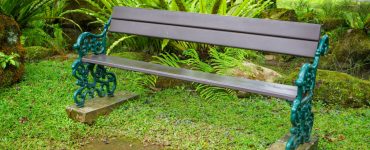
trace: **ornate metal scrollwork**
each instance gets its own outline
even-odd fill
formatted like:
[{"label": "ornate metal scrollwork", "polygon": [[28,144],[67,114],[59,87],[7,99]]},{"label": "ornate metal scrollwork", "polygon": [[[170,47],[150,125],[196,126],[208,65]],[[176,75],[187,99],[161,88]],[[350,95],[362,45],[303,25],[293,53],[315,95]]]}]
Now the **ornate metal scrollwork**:
[{"label": "ornate metal scrollwork", "polygon": [[297,79],[295,83],[298,88],[297,98],[293,101],[291,111],[291,116],[290,121],[291,119],[292,126],[290,130],[290,137],[286,145],[286,150],[291,150],[296,149],[299,145],[310,141],[311,133],[313,125],[314,120],[314,116],[312,112],[312,104],[313,92],[315,87],[316,75],[318,65],[320,56],[326,54],[328,50],[329,41],[328,41],[328,35],[324,35],[321,39],[317,50],[315,56],[313,64],[304,64],[301,69]]},{"label": "ornate metal scrollwork", "polygon": [[110,22],[109,20],[108,22],[104,27],[104,31],[100,34],[94,34],[86,32],[82,33],[79,37],[76,44],[72,47],[78,52],[79,56],[75,61],[72,66],[72,72],[73,76],[77,79],[77,85],[81,87],[76,90],[73,97],[75,102],[78,107],[83,107],[86,99],[88,98],[92,98],[96,95],[101,97],[106,96],[113,96],[114,92],[116,88],[116,77],[114,73],[108,71],[104,66],[87,63],[82,62],[82,57],[86,55],[90,52],[96,55],[106,54],[106,38],[107,32]]}]

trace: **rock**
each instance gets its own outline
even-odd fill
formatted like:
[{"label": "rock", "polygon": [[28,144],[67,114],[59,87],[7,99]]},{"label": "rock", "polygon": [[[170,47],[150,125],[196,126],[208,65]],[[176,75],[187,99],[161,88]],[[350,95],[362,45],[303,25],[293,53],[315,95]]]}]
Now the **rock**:
[{"label": "rock", "polygon": [[[321,65],[323,68],[332,69],[336,69],[339,65],[342,70],[347,70],[356,71],[352,69],[357,69],[357,72],[360,72],[370,70],[370,38],[364,30],[355,29],[351,29],[339,37],[337,42],[332,42],[330,46],[329,55],[323,57]],[[338,65],[336,66],[332,64]],[[352,72],[347,72],[350,73]]]},{"label": "rock", "polygon": [[291,21],[298,21],[297,15],[294,10],[283,8],[277,8],[273,9],[270,9],[266,10],[261,13],[261,17],[263,18],[276,20]]},{"label": "rock", "polygon": [[277,59],[278,58],[274,55],[266,55],[264,56],[266,61],[272,61]]},{"label": "rock", "polygon": [[[331,105],[336,105],[344,107],[350,107],[354,108],[370,106],[370,82],[367,80],[363,80],[344,73],[334,71],[324,70],[318,70],[317,75],[316,83],[316,87],[314,93],[314,101],[321,101],[326,104]],[[287,84],[293,84],[295,80],[296,80],[298,76],[299,70],[292,72],[288,77],[283,77],[281,81]]]},{"label": "rock", "polygon": [[234,76],[242,78],[264,81],[269,82],[273,82],[277,79],[281,77],[281,75],[275,71],[271,69],[260,66],[250,62],[243,62],[242,64],[237,66],[238,67],[231,68],[222,73],[226,74],[224,75]]},{"label": "rock", "polygon": [[24,73],[25,51],[20,42],[20,38],[21,32],[19,26],[15,20],[7,16],[0,14],[0,52],[4,53],[6,55],[10,55],[14,53],[19,55],[20,56],[14,60],[18,62],[19,62],[19,67],[14,66],[12,65],[8,65],[4,70],[1,66],[0,68],[0,88],[3,87],[9,86],[19,81]]},{"label": "rock", "polygon": [[[249,79],[264,81],[269,82],[273,82],[281,77],[281,75],[277,72],[271,69],[260,66],[250,62],[244,62],[241,64],[236,66],[236,67],[228,69],[221,73],[230,76],[232,76]],[[251,93],[243,91],[238,91],[237,93],[237,97],[242,98],[248,97],[249,96],[254,94],[252,93]]]}]

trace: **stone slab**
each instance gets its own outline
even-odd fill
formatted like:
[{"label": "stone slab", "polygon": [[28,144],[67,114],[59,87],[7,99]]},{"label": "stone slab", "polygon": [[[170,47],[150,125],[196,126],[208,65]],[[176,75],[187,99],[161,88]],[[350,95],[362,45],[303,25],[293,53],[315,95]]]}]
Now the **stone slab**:
[{"label": "stone slab", "polygon": [[[271,145],[267,150],[285,150],[286,143],[288,140],[290,136],[290,134],[286,134],[286,135]],[[318,138],[316,136],[312,136],[310,142],[306,143],[303,144],[298,147],[297,150],[318,150]]]},{"label": "stone slab", "polygon": [[83,123],[92,124],[99,116],[106,115],[107,115],[114,110],[113,109],[117,107],[127,100],[137,97],[139,95],[129,92],[123,92],[119,93],[116,93],[114,97],[98,97],[91,99],[90,99],[85,102],[85,107],[81,108],[79,108],[75,105],[68,106],[66,109],[67,115],[68,113],[69,118]]}]

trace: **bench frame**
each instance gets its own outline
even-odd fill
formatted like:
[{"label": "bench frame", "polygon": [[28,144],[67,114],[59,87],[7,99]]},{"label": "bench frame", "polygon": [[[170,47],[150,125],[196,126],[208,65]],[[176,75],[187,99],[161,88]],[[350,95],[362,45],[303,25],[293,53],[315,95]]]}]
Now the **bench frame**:
[{"label": "bench frame", "polygon": [[[72,74],[77,80],[77,85],[81,87],[75,91],[73,97],[75,102],[78,107],[84,107],[85,100],[89,97],[93,98],[96,92],[99,97],[108,96],[113,96],[117,83],[115,74],[106,70],[105,66],[82,62],[82,58],[91,52],[95,55],[106,55],[106,39],[111,20],[110,18],[104,26],[104,31],[100,34],[94,34],[87,32],[82,33],[77,40],[73,47],[77,51],[79,56],[72,66]],[[310,141],[314,118],[312,111],[312,103],[314,88],[315,88],[316,74],[318,67],[320,56],[324,55],[328,52],[329,40],[328,35],[323,35],[320,40],[312,64],[305,63],[301,68],[297,79],[294,84],[298,87],[297,96],[293,102],[289,102],[292,106],[290,119],[292,126],[290,130],[290,137],[286,145],[287,150],[298,148],[299,145]],[[89,73],[91,76],[89,79]]]}]

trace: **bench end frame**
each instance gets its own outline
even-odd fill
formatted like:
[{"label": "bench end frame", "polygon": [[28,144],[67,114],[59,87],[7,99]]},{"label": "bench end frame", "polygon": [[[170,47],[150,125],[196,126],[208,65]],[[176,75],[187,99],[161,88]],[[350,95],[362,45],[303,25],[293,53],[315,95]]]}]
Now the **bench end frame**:
[{"label": "bench end frame", "polygon": [[320,39],[317,50],[315,54],[314,60],[312,64],[307,63],[302,66],[300,71],[298,75],[298,79],[294,82],[298,88],[297,98],[293,101],[291,111],[291,116],[290,121],[291,119],[292,126],[290,130],[290,137],[286,145],[286,150],[292,150],[297,149],[299,145],[311,141],[311,133],[313,125],[314,120],[314,116],[312,112],[312,102],[315,85],[316,77],[320,56],[327,54],[329,46],[329,39],[328,35],[325,35]]},{"label": "bench end frame", "polygon": [[110,25],[111,20],[110,18],[104,26],[104,31],[100,34],[94,34],[87,32],[82,33],[78,38],[76,43],[73,45],[73,49],[78,52],[78,58],[74,62],[72,66],[72,74],[77,80],[76,84],[81,87],[75,91],[73,97],[77,107],[84,107],[85,100],[89,97],[92,98],[97,94],[100,97],[109,96],[113,96],[117,85],[116,78],[115,74],[108,71],[104,66],[87,63],[82,62],[82,58],[90,53],[90,52],[96,55],[106,54],[106,41],[108,29]]}]

